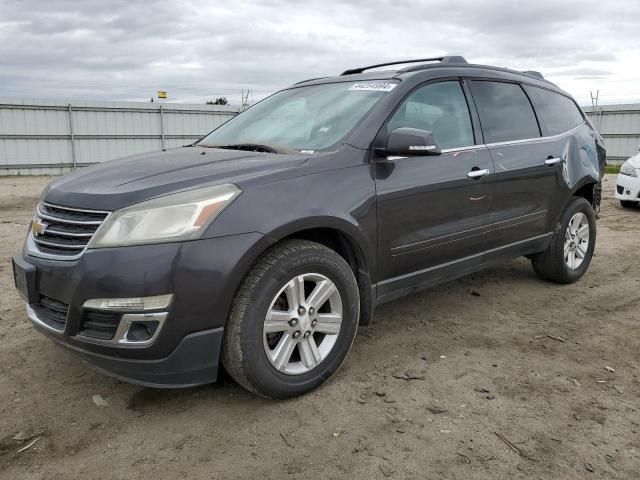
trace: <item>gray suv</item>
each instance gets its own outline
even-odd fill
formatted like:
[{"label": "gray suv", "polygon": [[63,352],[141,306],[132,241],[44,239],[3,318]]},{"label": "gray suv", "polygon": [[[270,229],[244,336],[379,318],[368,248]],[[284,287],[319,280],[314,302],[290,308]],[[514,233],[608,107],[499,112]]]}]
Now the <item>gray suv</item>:
[{"label": "gray suv", "polygon": [[220,365],[243,387],[268,398],[284,398],[306,393],[330,377],[344,361],[360,326],[368,324],[377,305],[518,256],[528,257],[540,278],[562,284],[577,281],[589,267],[596,240],[596,220],[605,155],[602,139],[572,98],[538,73],[469,64],[461,57],[438,57],[347,70],[340,76],[302,81],[263,100],[190,146],[102,163],[52,181],[43,193],[22,252],[13,259],[16,286],[26,302],[27,314],[36,329],[106,373],[131,382],[160,387],[182,387],[217,381]]}]

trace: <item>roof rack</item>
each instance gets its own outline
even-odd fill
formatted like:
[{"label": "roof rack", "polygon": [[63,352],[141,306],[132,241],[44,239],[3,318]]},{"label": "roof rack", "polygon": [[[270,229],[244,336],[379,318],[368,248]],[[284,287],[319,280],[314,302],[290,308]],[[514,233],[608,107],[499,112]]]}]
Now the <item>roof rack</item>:
[{"label": "roof rack", "polygon": [[300,81],[293,84],[293,85],[297,85],[308,82],[316,80],[320,80],[329,77],[313,77],[315,78],[311,78]]},{"label": "roof rack", "polygon": [[537,71],[529,70],[525,71],[520,72],[528,75],[535,77],[540,79],[545,80],[545,79],[541,73]]},{"label": "roof rack", "polygon": [[362,73],[367,70],[380,67],[398,65],[410,63],[416,63],[431,62],[438,61],[442,63],[467,63],[464,57],[460,56],[442,56],[440,57],[436,57],[430,58],[409,60],[399,61],[384,63],[357,68],[351,69],[345,71],[341,74],[342,76],[347,75],[358,74]]}]

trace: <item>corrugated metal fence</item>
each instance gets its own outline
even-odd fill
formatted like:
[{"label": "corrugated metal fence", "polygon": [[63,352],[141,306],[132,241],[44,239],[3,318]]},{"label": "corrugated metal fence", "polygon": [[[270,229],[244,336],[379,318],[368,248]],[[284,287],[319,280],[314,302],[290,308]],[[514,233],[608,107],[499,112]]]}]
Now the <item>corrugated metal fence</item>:
[{"label": "corrugated metal fence", "polygon": [[589,117],[604,139],[607,152],[607,162],[611,164],[619,164],[637,153],[640,143],[640,104],[621,104],[619,105],[603,105],[595,108],[589,107],[583,107],[584,111]]},{"label": "corrugated metal fence", "polygon": [[[189,144],[238,113],[238,107],[198,104],[171,104],[127,102],[62,101],[0,98],[0,175],[35,174],[59,174],[68,172],[75,166],[82,166],[138,153]],[[605,139],[609,163],[620,163],[636,153],[640,144],[640,104],[606,105],[595,108],[585,107],[585,111]]]},{"label": "corrugated metal fence", "polygon": [[238,113],[238,107],[198,104],[172,104],[125,102],[56,101],[47,100],[11,99],[0,97],[0,175],[57,174],[65,173],[74,168],[138,153],[180,146],[191,143]]}]

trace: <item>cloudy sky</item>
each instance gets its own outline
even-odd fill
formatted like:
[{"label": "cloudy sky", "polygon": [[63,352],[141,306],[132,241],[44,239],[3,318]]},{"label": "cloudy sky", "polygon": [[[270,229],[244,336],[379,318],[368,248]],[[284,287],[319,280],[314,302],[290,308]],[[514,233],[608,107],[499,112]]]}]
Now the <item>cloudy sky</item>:
[{"label": "cloudy sky", "polygon": [[464,55],[469,61],[521,69],[536,69],[574,95],[581,104],[590,104],[590,91],[600,90],[600,103],[640,101],[640,1],[585,0],[578,2],[555,0],[499,1],[463,0],[452,1],[312,0],[213,1],[75,0],[0,0],[0,96],[77,99],[148,100],[158,89],[167,90],[171,101],[202,101],[224,95],[237,104],[242,89],[251,89],[254,100],[304,78],[335,74],[351,67],[392,60],[453,53]]}]

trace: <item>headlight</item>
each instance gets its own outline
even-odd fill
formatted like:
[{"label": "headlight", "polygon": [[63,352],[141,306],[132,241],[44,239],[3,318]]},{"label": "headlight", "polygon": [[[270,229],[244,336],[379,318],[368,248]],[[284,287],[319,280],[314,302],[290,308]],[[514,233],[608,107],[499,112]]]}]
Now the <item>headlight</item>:
[{"label": "headlight", "polygon": [[189,240],[199,238],[202,233],[210,224],[242,191],[233,184],[225,184],[168,195],[147,201],[113,212],[99,228],[89,243],[88,248],[98,248]]},{"label": "headlight", "polygon": [[636,177],[638,176],[636,170],[633,166],[629,161],[626,161],[622,166],[620,170],[620,174]]}]

